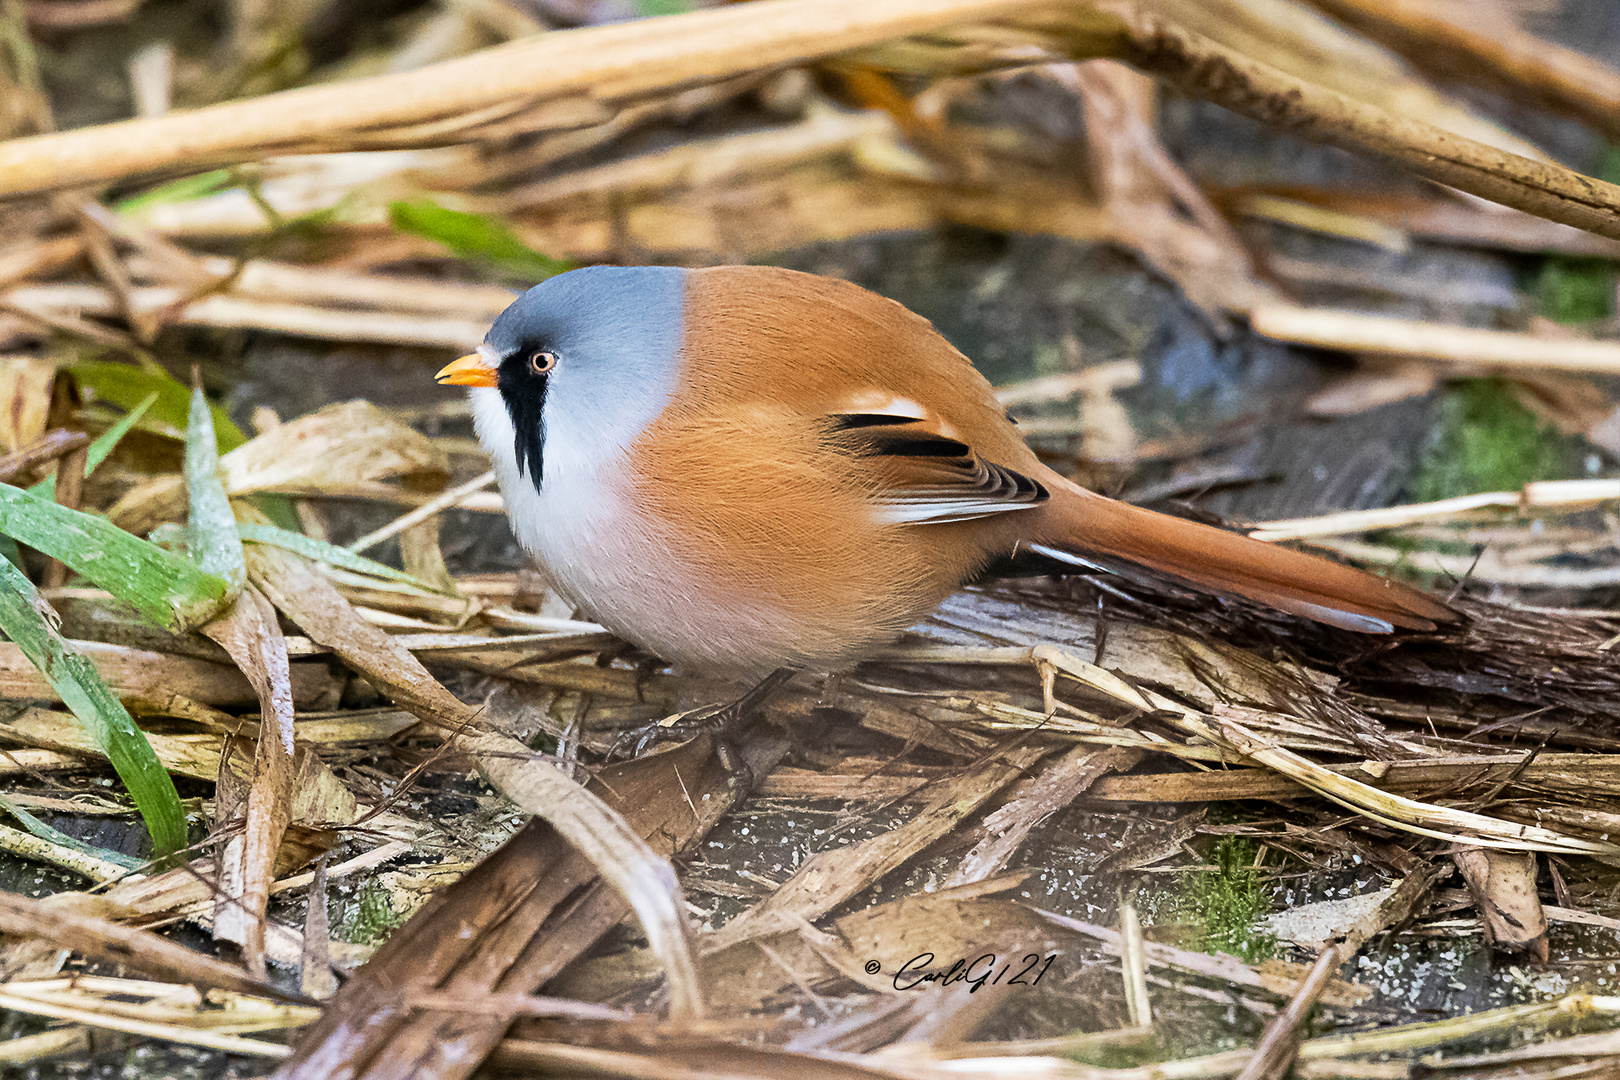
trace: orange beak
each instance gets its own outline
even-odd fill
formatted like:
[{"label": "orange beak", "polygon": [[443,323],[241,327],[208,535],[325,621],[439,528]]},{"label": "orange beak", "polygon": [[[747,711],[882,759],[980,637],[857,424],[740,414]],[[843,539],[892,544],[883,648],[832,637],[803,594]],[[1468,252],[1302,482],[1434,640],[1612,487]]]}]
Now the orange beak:
[{"label": "orange beak", "polygon": [[440,385],[458,385],[488,387],[497,386],[497,373],[482,354],[476,352],[457,359],[437,372],[435,379]]}]

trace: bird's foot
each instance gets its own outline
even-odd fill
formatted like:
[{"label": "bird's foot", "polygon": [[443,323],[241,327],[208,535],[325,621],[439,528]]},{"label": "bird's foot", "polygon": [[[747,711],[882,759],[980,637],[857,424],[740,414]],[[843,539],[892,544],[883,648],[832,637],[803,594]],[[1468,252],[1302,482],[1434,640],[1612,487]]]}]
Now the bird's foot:
[{"label": "bird's foot", "polygon": [[616,755],[627,742],[633,744],[628,756],[638,756],[662,742],[684,742],[700,734],[709,734],[713,741],[716,755],[728,775],[728,783],[738,803],[752,788],[754,779],[751,770],[739,749],[739,743],[758,718],[759,709],[767,699],[796,673],[794,669],[778,669],[734,701],[696,710],[627,732],[616,741],[611,754]]}]

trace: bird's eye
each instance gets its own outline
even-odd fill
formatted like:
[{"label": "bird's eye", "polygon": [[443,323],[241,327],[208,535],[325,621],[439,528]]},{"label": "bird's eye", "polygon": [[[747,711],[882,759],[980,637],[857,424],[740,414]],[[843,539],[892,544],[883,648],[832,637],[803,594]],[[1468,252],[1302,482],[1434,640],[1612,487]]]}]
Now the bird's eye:
[{"label": "bird's eye", "polygon": [[529,365],[533,373],[540,375],[546,374],[556,366],[557,358],[555,353],[548,351],[537,351],[529,356]]}]

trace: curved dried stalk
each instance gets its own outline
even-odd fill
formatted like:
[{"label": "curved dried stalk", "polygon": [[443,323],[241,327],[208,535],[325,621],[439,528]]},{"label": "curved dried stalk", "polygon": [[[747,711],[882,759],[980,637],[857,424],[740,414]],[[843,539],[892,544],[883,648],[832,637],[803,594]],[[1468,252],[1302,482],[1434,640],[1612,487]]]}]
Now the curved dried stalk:
[{"label": "curved dried stalk", "polygon": [[1310,139],[1384,157],[1420,176],[1552,220],[1620,240],[1620,187],[1486,145],[1288,74],[1125,0],[1099,0],[1056,7],[1043,0],[894,0],[878,6],[861,0],[774,0],[599,28],[544,34],[410,72],[298,89],[239,102],[0,144],[0,197],[95,184],[176,168],[193,169],[302,151],[435,145],[477,140],[522,125],[529,132],[561,131],[596,122],[634,100],[789,64],[826,59],[940,75],[1099,57],[1118,57],[1193,94]]},{"label": "curved dried stalk", "polygon": [[542,109],[529,126],[532,131],[578,127],[583,119],[601,119],[602,104],[822,56],[947,25],[1009,14],[1030,5],[1018,0],[892,0],[880,5],[861,0],[790,0],[780,3],[751,4],[586,30],[549,33],[409,72],[298,89],[214,106],[0,144],[0,196],[100,183],[163,169],[198,168],[295,152],[446,144],[474,139],[477,125],[507,121],[517,109]]},{"label": "curved dried stalk", "polygon": [[1584,840],[1544,828],[1422,802],[1383,791],[1323,767],[1226,718],[1208,716],[1151,691],[1140,690],[1102,668],[1048,645],[1030,649],[1032,660],[1146,712],[1165,712],[1175,727],[1290,778],[1345,808],[1401,831],[1472,845],[1518,851],[1546,851],[1613,856],[1620,853],[1620,846],[1606,841]]},{"label": "curved dried stalk", "polygon": [[1463,2],[1435,3],[1430,0],[1308,0],[1314,7],[1408,59],[1416,67],[1445,79],[1476,84],[1519,101],[1528,100],[1592,126],[1613,138],[1620,135],[1620,71],[1605,62],[1521,30],[1505,12]]},{"label": "curved dried stalk", "polygon": [[1165,79],[1181,90],[1310,140],[1383,157],[1416,174],[1481,197],[1611,238],[1620,238],[1620,188],[1548,162],[1531,160],[1358,101],[1346,95],[1297,78],[1155,16],[1137,14],[1123,59],[1137,68]]}]

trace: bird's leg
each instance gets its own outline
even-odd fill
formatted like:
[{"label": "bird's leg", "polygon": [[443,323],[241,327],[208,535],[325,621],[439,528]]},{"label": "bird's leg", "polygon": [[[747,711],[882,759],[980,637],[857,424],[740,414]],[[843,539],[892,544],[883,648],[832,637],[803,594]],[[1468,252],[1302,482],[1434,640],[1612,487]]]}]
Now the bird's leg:
[{"label": "bird's leg", "polygon": [[638,703],[645,702],[644,684],[664,663],[661,659],[629,642],[620,641],[604,649],[596,658],[595,666],[599,668],[609,668],[617,660],[633,661],[634,685]]},{"label": "bird's leg", "polygon": [[758,711],[765,701],[797,673],[797,669],[781,668],[771,673],[734,701],[689,715],[673,723],[652,725],[637,732],[635,751],[637,755],[655,742],[673,737],[687,737],[700,731],[707,731],[714,739],[716,755],[732,779],[733,789],[745,794],[752,786],[752,772],[738,750],[738,743],[758,718]]},{"label": "bird's leg", "polygon": [[752,787],[752,773],[739,748],[740,741],[758,718],[758,710],[776,691],[797,673],[797,669],[781,668],[772,672],[739,698],[723,707],[709,719],[714,725],[715,753],[740,792],[746,794]]}]

